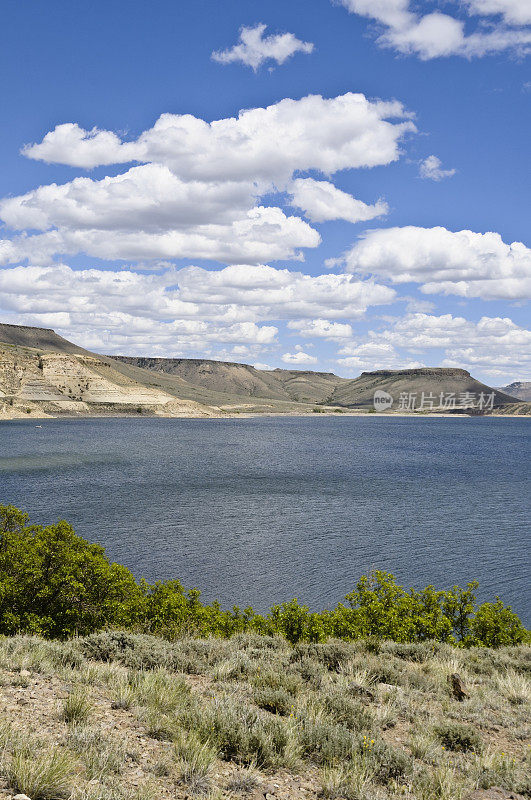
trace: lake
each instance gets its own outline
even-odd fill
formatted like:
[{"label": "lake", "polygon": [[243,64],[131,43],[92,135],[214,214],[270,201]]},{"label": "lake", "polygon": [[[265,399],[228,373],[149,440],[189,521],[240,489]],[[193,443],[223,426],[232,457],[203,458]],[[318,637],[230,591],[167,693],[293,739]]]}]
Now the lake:
[{"label": "lake", "polygon": [[0,502],[14,504],[30,512],[33,521],[47,523],[65,517],[83,537],[103,544],[112,558],[148,580],[179,578],[186,587],[199,586],[207,599],[219,599],[223,605],[253,605],[258,611],[294,596],[315,609],[338,603],[361,575],[376,567],[393,572],[400,582],[419,588],[431,583],[440,588],[479,579],[482,600],[498,594],[531,625],[528,534],[529,529],[530,423],[527,419],[334,417],[318,416],[194,420],[186,419],[117,418],[65,420],[26,420],[0,423]]}]

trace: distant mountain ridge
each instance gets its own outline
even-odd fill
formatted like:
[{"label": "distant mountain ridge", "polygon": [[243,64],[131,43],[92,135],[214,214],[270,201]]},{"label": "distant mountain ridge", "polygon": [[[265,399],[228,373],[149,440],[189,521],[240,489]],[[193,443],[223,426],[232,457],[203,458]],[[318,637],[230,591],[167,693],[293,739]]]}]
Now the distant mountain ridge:
[{"label": "distant mountain ridge", "polygon": [[0,413],[18,415],[29,412],[88,414],[101,413],[147,413],[168,416],[219,416],[225,413],[307,413],[317,410],[372,410],[374,393],[378,389],[393,396],[392,412],[400,409],[399,398],[404,394],[433,396],[435,409],[442,394],[493,394],[495,413],[529,414],[531,406],[500,390],[493,389],[475,379],[465,369],[429,367],[399,370],[376,370],[352,379],[339,377],[333,373],[283,369],[261,370],[248,364],[199,359],[99,355],[78,346],[49,329],[0,323]]},{"label": "distant mountain ridge", "polygon": [[520,400],[527,402],[531,402],[531,381],[516,381],[504,387],[500,387],[499,391],[506,393]]},{"label": "distant mountain ridge", "polygon": [[245,364],[198,359],[151,358],[123,356],[113,356],[114,359],[132,366],[146,367],[153,371],[183,378],[188,382],[211,392],[222,392],[238,396],[270,398],[301,403],[311,403],[348,408],[372,408],[374,393],[378,388],[392,395],[396,403],[402,393],[415,394],[420,397],[432,393],[438,401],[440,395],[471,393],[477,396],[494,394],[494,405],[499,406],[515,402],[515,398],[474,379],[466,369],[427,367],[399,370],[378,370],[363,373],[356,379],[342,378],[332,373],[276,369],[268,371],[260,370]]}]

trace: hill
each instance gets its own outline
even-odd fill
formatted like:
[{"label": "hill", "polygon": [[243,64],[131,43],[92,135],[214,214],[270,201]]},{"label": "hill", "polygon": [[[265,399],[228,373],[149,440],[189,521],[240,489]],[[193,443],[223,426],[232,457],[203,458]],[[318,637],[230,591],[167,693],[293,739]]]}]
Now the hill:
[{"label": "hill", "polygon": [[[477,381],[465,369],[425,368],[404,370],[364,372],[358,378],[348,379],[329,373],[304,370],[260,370],[248,364],[201,359],[138,357],[100,355],[80,347],[55,333],[52,329],[0,324],[0,411],[4,416],[19,417],[28,414],[73,414],[146,413],[167,416],[217,416],[228,413],[310,413],[316,410],[363,412],[372,411],[374,394],[378,389],[393,397],[391,413],[403,410],[401,396],[414,396],[417,410],[423,394],[432,398],[434,412],[439,405],[441,396],[454,395],[458,406],[462,395],[468,393],[476,398],[494,393],[493,412],[514,415],[531,414],[531,405]],[[425,403],[424,410],[431,410],[429,403]]]},{"label": "hill", "polygon": [[52,329],[28,326],[23,326],[0,323],[0,342],[6,344],[19,347],[34,348],[45,351],[69,354],[76,354],[88,356],[92,356],[92,353],[78,346],[59,335]]},{"label": "hill", "polygon": [[259,370],[248,364],[201,359],[167,358],[153,358],[122,356],[113,356],[114,359],[128,365],[151,370],[160,374],[176,376],[195,386],[217,395],[221,394],[228,398],[267,399],[290,403],[304,403],[308,404],[325,403],[337,386],[348,381],[333,374],[299,370]]},{"label": "hill", "polygon": [[531,402],[531,381],[516,381],[508,385],[499,389],[500,391],[508,394],[517,399],[527,402]]},{"label": "hill", "polygon": [[393,397],[392,411],[398,410],[401,394],[416,395],[417,407],[423,396],[433,395],[435,407],[439,405],[441,395],[453,394],[458,405],[461,396],[468,392],[478,400],[482,392],[485,396],[494,393],[494,408],[516,403],[514,397],[494,389],[475,379],[465,369],[443,368],[424,368],[401,370],[377,370],[373,372],[363,372],[357,379],[342,378],[332,373],[277,369],[269,371],[260,370],[245,364],[196,359],[144,358],[138,357],[116,356],[115,360],[131,366],[146,368],[156,373],[180,378],[193,385],[218,396],[220,392],[227,398],[257,398],[296,403],[322,405],[347,409],[372,409],[375,390],[385,391]]},{"label": "hill", "polygon": [[180,399],[169,393],[126,375],[113,360],[84,350],[59,336],[52,330],[19,326],[0,325],[0,411],[4,416],[17,417],[32,415],[130,413],[150,413],[168,416],[207,416],[213,414],[213,410],[192,401]]},{"label": "hill", "polygon": [[330,398],[330,402],[349,407],[372,407],[375,390],[381,390],[393,396],[393,410],[398,408],[401,394],[416,396],[416,406],[420,403],[422,396],[433,395],[435,407],[439,404],[440,396],[455,395],[457,403],[461,394],[469,393],[479,398],[480,394],[488,395],[494,392],[494,407],[514,402],[514,398],[490,387],[476,380],[465,369],[449,368],[418,368],[402,370],[378,370],[371,372],[363,372],[360,377],[337,387]]}]

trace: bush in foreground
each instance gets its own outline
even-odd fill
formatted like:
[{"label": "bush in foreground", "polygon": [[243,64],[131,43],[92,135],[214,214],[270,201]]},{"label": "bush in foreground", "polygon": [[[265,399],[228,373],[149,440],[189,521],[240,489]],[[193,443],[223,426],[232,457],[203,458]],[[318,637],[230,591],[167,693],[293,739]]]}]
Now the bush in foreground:
[{"label": "bush in foreground", "polygon": [[[226,638],[246,631],[272,637],[280,635],[294,645],[301,642],[320,643],[332,638],[348,641],[365,639],[377,653],[380,640],[389,640],[401,643],[444,642],[466,646],[500,647],[529,641],[529,635],[516,614],[498,598],[492,603],[476,604],[477,582],[443,591],[430,586],[420,591],[400,587],[390,573],[379,571],[361,577],[352,592],[332,610],[312,612],[295,599],[273,607],[267,615],[256,614],[252,608],[223,610],[218,603],[202,604],[198,589],[185,590],[178,579],[149,585],[144,580],[137,582],[128,568],[108,561],[103,548],[76,535],[72,527],[65,521],[46,526],[29,524],[29,516],[14,507],[0,505],[0,634],[10,635],[21,632],[62,639],[77,635],[86,635],[108,628],[154,634],[170,639],[188,636]],[[323,648],[321,657],[341,661],[340,643]],[[124,652],[128,650],[127,632],[113,645]],[[198,654],[193,652],[190,663],[196,663]]]}]

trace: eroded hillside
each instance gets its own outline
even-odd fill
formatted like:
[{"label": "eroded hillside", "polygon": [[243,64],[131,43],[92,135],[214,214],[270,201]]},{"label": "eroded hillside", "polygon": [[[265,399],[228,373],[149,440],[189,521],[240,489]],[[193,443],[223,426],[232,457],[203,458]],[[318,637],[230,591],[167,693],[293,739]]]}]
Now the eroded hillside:
[{"label": "eroded hillside", "polygon": [[[514,415],[531,415],[531,404],[479,382],[467,370],[451,368],[424,368],[367,372],[354,379],[343,378],[331,373],[302,370],[260,370],[248,364],[201,359],[167,358],[98,355],[77,346],[49,329],[0,324],[0,412],[3,416],[20,417],[26,414],[71,414],[148,413],[166,416],[215,416],[234,413],[304,414],[319,411],[361,413],[373,411],[374,393],[379,390],[393,397],[388,413],[466,411],[462,403],[464,397],[491,398],[487,413]],[[447,404],[447,398],[454,396],[454,406]],[[419,408],[422,398],[428,398],[423,406]],[[414,397],[413,406],[406,400]]]},{"label": "eroded hillside", "polygon": [[159,389],[146,386],[129,378],[113,368],[112,364],[93,355],[44,351],[40,349],[0,343],[0,415],[17,417],[29,414],[38,415],[105,413],[129,413],[149,412],[166,416],[181,415],[205,416],[213,414],[213,410],[191,401],[179,399]]}]

